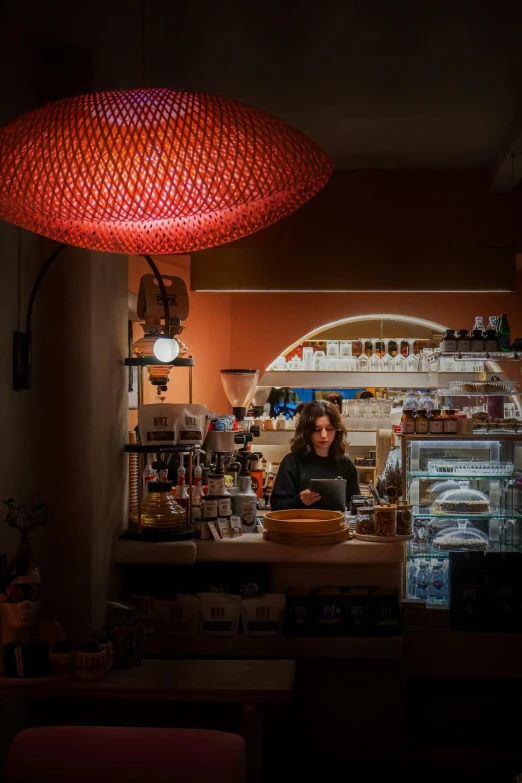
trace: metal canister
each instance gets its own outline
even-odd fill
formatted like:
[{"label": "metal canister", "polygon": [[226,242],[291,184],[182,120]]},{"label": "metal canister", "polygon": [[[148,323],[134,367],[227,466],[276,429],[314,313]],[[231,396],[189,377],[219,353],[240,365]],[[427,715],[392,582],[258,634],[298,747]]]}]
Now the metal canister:
[{"label": "metal canister", "polygon": [[208,479],[208,495],[213,496],[220,496],[224,495],[226,491],[225,486],[225,478],[223,474],[209,474]]},{"label": "metal canister", "polygon": [[407,501],[400,500],[397,504],[397,535],[412,535],[412,505],[407,503]]},{"label": "metal canister", "polygon": [[232,496],[229,495],[218,498],[218,517],[228,517],[232,514],[231,503],[231,497]]},{"label": "metal canister", "polygon": [[209,498],[205,497],[202,502],[203,516],[204,519],[217,519],[218,515],[218,502],[217,498]]},{"label": "metal canister", "polygon": [[397,506],[394,504],[382,503],[374,507],[375,535],[386,537],[394,537],[397,533]]}]

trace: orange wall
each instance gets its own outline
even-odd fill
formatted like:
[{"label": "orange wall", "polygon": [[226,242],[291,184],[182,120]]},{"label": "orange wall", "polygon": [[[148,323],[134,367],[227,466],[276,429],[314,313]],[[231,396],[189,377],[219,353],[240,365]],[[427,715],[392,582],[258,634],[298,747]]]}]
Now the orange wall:
[{"label": "orange wall", "polygon": [[[231,320],[230,315],[230,295],[225,293],[211,294],[189,292],[190,314],[184,324],[185,328],[181,336],[188,346],[190,355],[194,356],[196,363],[193,372],[193,402],[206,404],[211,411],[222,412],[228,410],[228,402],[222,388],[219,373],[221,369],[231,366],[230,341]],[[189,260],[187,256],[173,256],[154,259],[161,273],[182,277],[189,288]],[[172,369],[167,398],[169,402],[188,402],[188,369]],[[152,271],[145,260],[138,256],[129,256],[129,290],[137,294],[141,277]],[[145,383],[145,402],[155,402],[151,384]],[[138,325],[135,333],[141,337],[143,332]]]},{"label": "orange wall", "polygon": [[[508,312],[512,336],[522,335],[522,310],[520,306],[522,293],[522,269],[517,269],[517,291],[510,293],[331,293],[272,293],[232,294],[231,355],[233,363],[238,366],[253,366],[263,370],[289,345],[310,331],[324,324],[351,316],[375,313],[399,314],[419,317],[457,328],[471,328],[476,315],[486,316],[503,312]],[[443,270],[434,270],[434,274],[444,274]],[[250,324],[249,328],[244,328],[245,323]]]},{"label": "orange wall", "polygon": [[[254,367],[263,372],[282,350],[308,332],[324,324],[350,316],[374,313],[402,314],[432,320],[448,326],[470,328],[476,315],[488,316],[502,312],[508,312],[513,337],[522,334],[522,310],[520,306],[522,291],[522,256],[518,256],[517,292],[501,294],[475,293],[464,294],[424,293],[358,293],[278,293],[233,294],[189,292],[190,313],[183,336],[196,360],[194,371],[194,402],[202,402],[217,413],[231,410],[220,383],[219,371],[225,367]],[[167,400],[173,402],[188,401],[188,377],[186,369],[172,371]],[[188,284],[189,264],[187,257],[174,257],[167,262],[156,259],[161,272],[181,276]],[[141,277],[151,270],[142,258],[130,256],[129,261],[129,289],[137,294]],[[146,402],[154,402],[152,387],[146,383]],[[518,365],[506,366],[506,371],[518,371]],[[130,425],[135,426],[135,413],[131,412]],[[441,269],[433,274],[444,274]]]}]

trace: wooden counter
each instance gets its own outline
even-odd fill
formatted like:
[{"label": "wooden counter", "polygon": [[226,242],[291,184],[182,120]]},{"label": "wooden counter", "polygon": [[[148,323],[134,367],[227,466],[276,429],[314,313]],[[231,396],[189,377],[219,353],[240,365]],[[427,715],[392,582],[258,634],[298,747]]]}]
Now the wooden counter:
[{"label": "wooden counter", "polygon": [[114,562],[122,564],[127,563],[190,564],[196,562],[254,562],[275,563],[357,565],[389,565],[402,563],[404,554],[404,546],[401,542],[389,543],[372,543],[353,540],[333,545],[311,546],[289,546],[264,540],[261,534],[253,533],[234,539],[154,543],[119,540],[115,545]]}]

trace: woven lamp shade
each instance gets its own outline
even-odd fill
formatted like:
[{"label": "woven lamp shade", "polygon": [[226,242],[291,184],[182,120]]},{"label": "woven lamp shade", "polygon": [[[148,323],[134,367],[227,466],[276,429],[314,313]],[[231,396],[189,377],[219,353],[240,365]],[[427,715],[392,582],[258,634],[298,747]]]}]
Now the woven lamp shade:
[{"label": "woven lamp shade", "polygon": [[292,127],[256,109],[234,101],[209,95],[162,89],[144,89],[90,94],[57,101],[23,116],[0,130],[0,217],[22,227],[64,243],[107,252],[143,254],[174,254],[200,250],[229,242],[267,226],[289,214],[318,192],[328,182],[332,164],[320,147]]}]

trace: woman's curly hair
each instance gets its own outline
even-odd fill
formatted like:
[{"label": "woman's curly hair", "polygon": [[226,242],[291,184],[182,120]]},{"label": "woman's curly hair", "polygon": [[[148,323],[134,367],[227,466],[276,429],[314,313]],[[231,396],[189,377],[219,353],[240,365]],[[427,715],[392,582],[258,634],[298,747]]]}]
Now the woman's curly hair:
[{"label": "woman's curly hair", "polygon": [[306,405],[301,412],[295,435],[291,443],[291,452],[298,454],[304,454],[315,453],[311,438],[315,428],[315,423],[318,418],[325,416],[329,418],[331,424],[337,432],[330,447],[329,456],[338,457],[345,456],[347,448],[346,437],[346,429],[342,422],[340,414],[336,406],[326,401],[312,401]]}]

